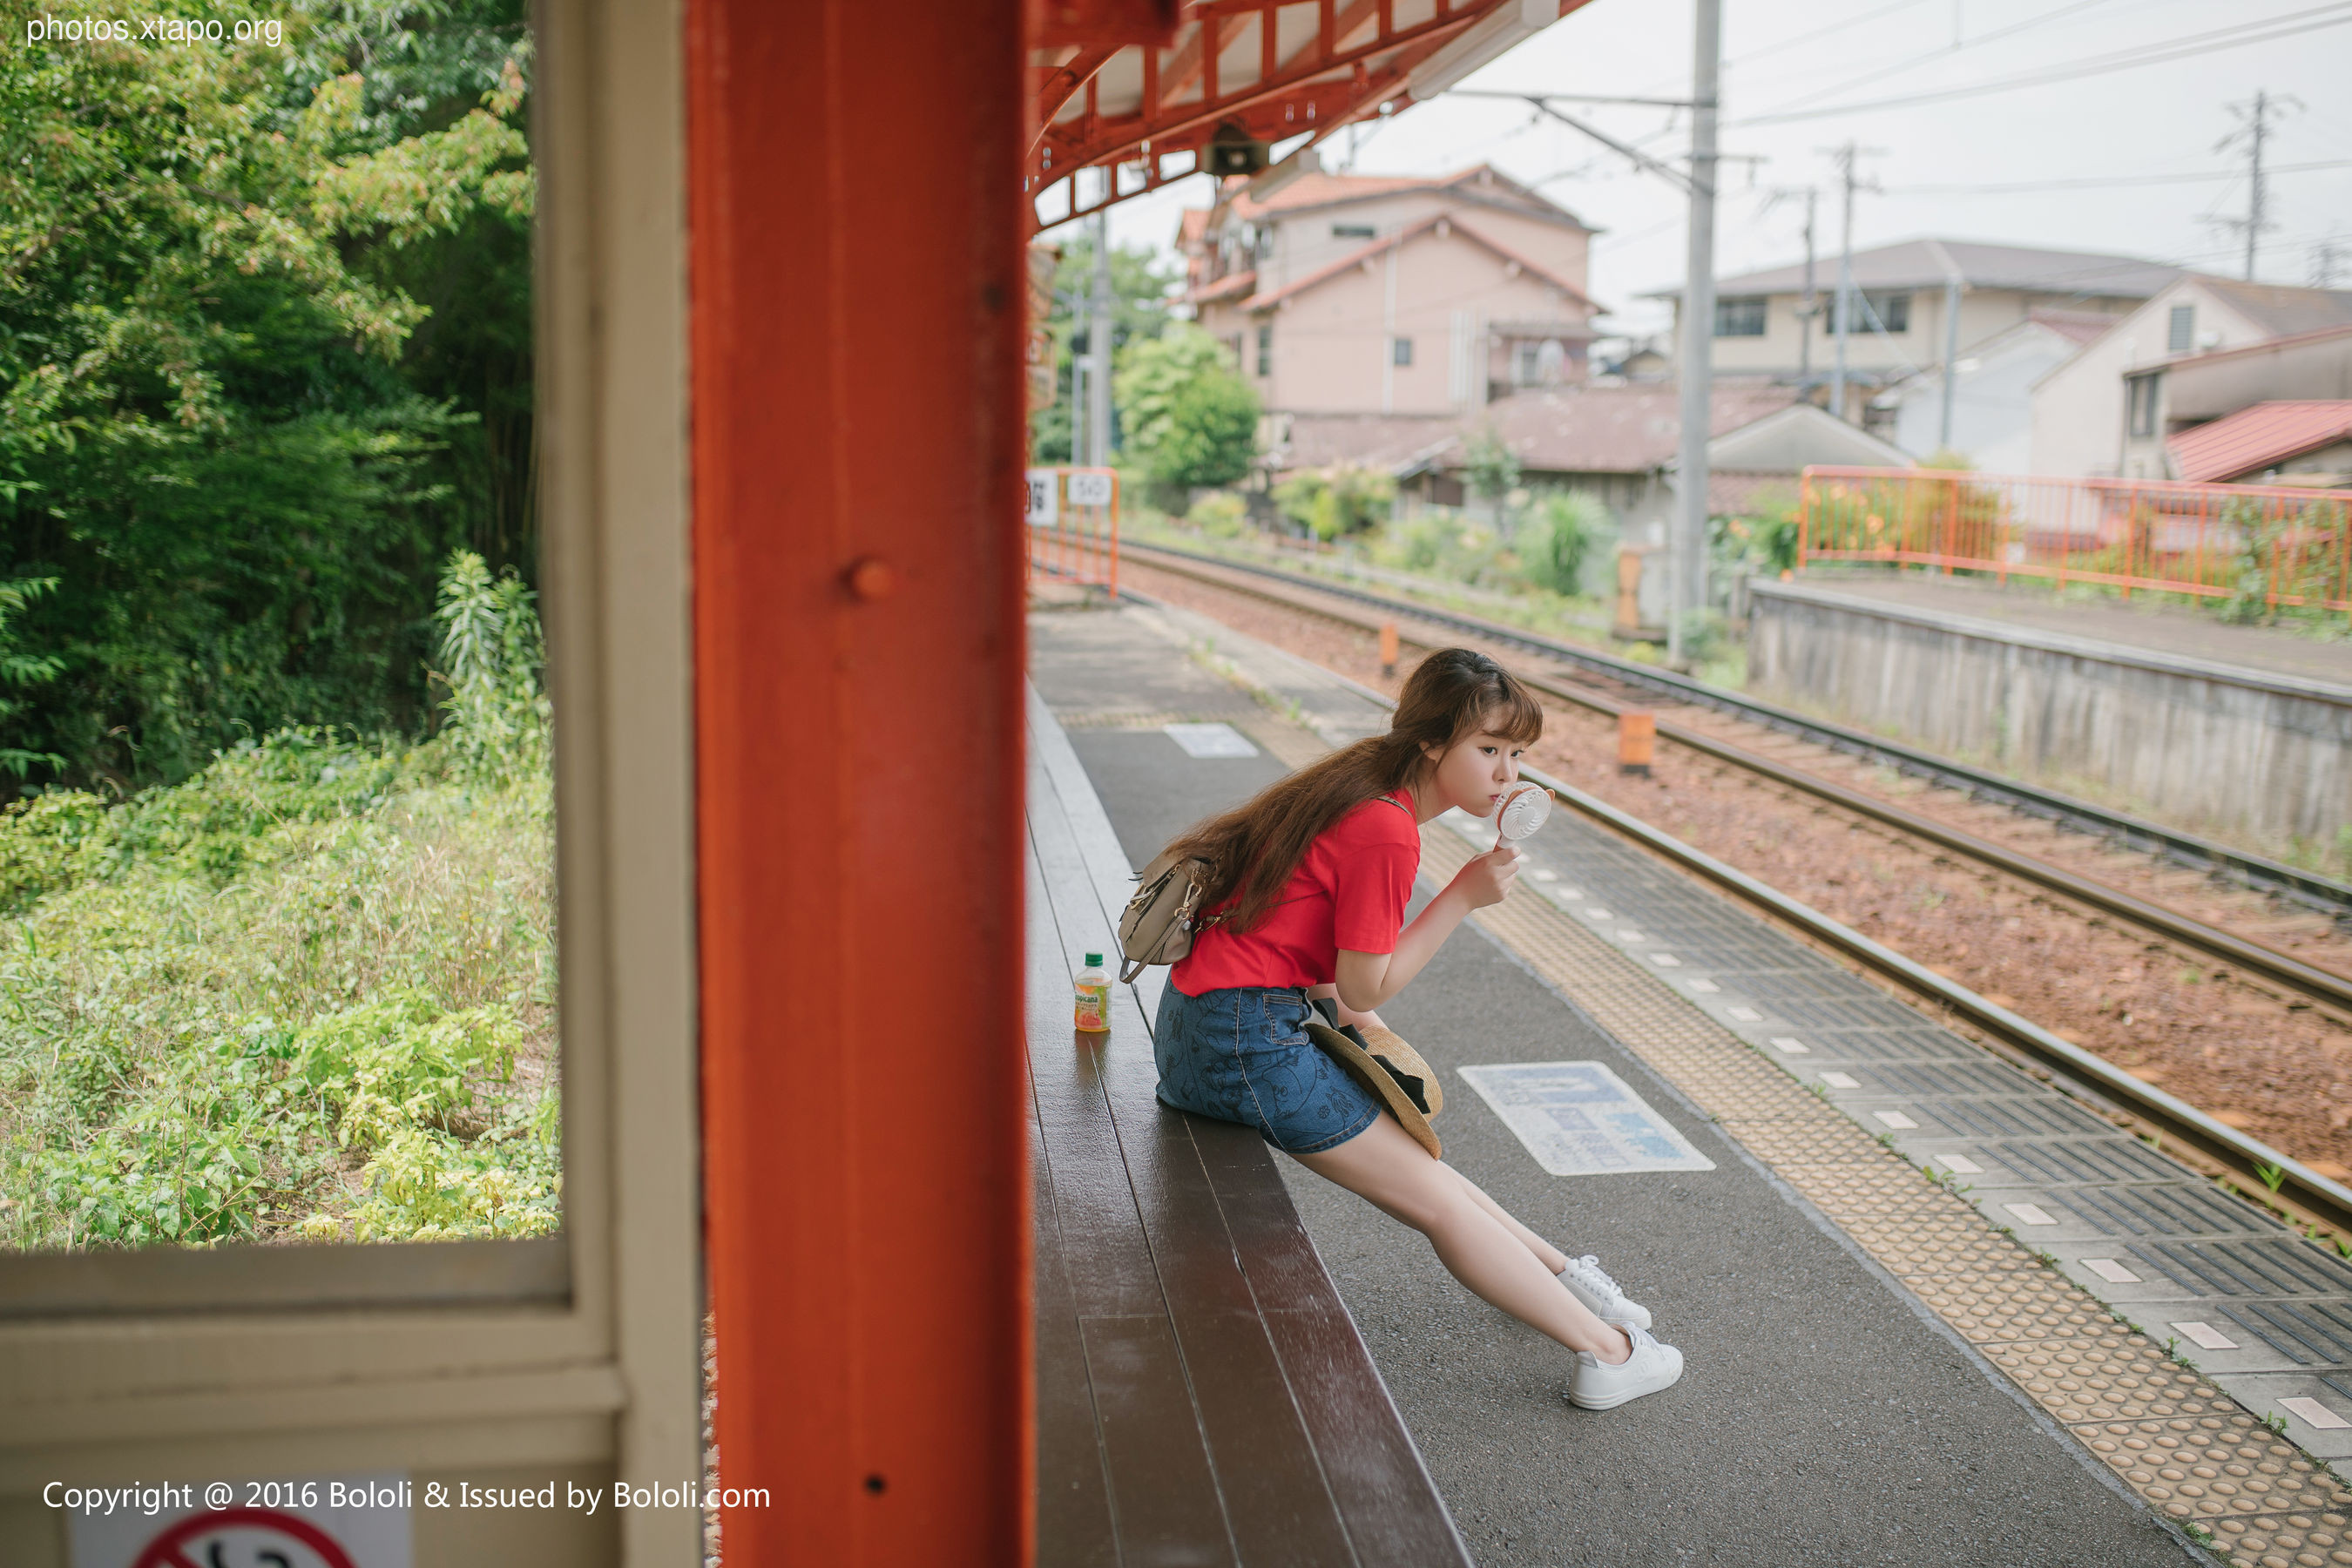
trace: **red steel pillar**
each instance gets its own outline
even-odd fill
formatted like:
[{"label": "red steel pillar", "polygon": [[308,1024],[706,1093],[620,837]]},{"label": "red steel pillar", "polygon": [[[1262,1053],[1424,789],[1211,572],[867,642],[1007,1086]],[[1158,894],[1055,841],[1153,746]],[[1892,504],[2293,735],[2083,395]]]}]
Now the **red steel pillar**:
[{"label": "red steel pillar", "polygon": [[722,1520],[729,1566],[1026,1563],[1033,1497],[1021,951],[1024,567],[1017,499],[1023,441],[1023,35],[1019,0],[688,0],[697,764],[706,1222],[718,1343],[718,1440],[725,1485],[768,1489],[766,1507],[730,1509]]}]

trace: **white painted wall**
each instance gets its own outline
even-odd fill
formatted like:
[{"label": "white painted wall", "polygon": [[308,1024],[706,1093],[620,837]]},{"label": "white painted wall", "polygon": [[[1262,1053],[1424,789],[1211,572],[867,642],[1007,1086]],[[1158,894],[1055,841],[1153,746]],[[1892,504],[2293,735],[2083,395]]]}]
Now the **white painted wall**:
[{"label": "white painted wall", "polygon": [[2239,347],[2266,340],[2269,334],[2190,276],[2176,279],[2105,334],[2045,374],[2032,389],[2031,471],[2041,476],[2166,478],[2160,455],[2164,412],[2158,408],[2155,438],[2143,442],[2136,460],[2143,472],[2127,473],[2125,374],[2181,357],[2167,353],[2171,307],[2186,303],[2195,308],[2193,353]]},{"label": "white painted wall", "polygon": [[[2032,388],[2035,382],[2077,352],[2076,341],[2047,327],[2028,321],[1960,355],[1950,442],[1980,472],[2023,475],[2032,470]],[[1933,373],[1900,388],[1893,436],[1895,444],[1915,457],[1926,458],[1941,445],[1944,377]]]}]

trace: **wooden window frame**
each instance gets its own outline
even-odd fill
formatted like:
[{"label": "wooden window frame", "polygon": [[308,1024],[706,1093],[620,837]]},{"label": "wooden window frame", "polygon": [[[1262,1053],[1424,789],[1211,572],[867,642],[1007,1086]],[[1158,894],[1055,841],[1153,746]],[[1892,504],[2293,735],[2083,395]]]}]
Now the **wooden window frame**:
[{"label": "wooden window frame", "polygon": [[[48,1562],[63,1523],[37,1505],[41,1484],[583,1464],[640,1485],[699,1474],[701,1272],[695,1027],[682,0],[541,0],[532,134],[541,184],[535,298],[548,636],[555,733],[566,1230],[539,1242],[154,1251],[0,1261],[19,1310],[0,1320],[0,1559]],[[699,1561],[699,1511],[669,1508],[608,1515],[624,1563]]]}]

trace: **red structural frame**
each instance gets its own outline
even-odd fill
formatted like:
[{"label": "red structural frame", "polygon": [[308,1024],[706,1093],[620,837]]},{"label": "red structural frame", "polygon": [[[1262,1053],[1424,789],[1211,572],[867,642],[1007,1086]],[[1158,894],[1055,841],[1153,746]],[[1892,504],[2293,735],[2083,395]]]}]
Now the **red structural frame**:
[{"label": "red structural frame", "polygon": [[[1074,182],[1067,211],[1051,219],[1058,225],[1197,172],[1192,165],[1163,171],[1162,159],[1187,152],[1195,154],[1225,124],[1236,125],[1255,139],[1273,142],[1310,132],[1319,139],[1387,104],[1398,111],[1414,102],[1405,85],[1413,68],[1461,34],[1513,0],[1434,0],[1432,16],[1408,26],[1396,24],[1393,0],[1181,0],[1169,47],[1139,44],[1122,35],[1083,43],[1060,63],[1031,64],[1029,75],[1034,127],[1023,189],[1034,199],[1084,167],[1125,167],[1083,200]],[[1128,46],[1141,48],[1142,101],[1134,112],[1111,114],[1097,110],[1094,85],[1103,68]],[[1311,6],[1315,15],[1315,39],[1283,60],[1276,55],[1276,18]],[[1235,86],[1220,81],[1217,58],[1248,36],[1259,41],[1252,79]],[[1083,100],[1079,114],[1057,120],[1075,98]],[[1563,16],[1589,0],[1560,0]]]},{"label": "red structural frame", "polygon": [[1019,0],[688,0],[698,861],[706,1229],[717,1342],[717,1441],[726,1486],[768,1489],[766,1507],[730,1509],[721,1521],[729,1566],[1027,1563],[1034,1506],[1021,953],[1024,605],[1022,522],[1024,47]]}]

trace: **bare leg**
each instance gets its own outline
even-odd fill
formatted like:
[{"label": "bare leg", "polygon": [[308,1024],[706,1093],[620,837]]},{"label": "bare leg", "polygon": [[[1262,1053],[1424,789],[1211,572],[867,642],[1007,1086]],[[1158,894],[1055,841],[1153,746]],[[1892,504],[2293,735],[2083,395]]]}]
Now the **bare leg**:
[{"label": "bare leg", "polygon": [[1556,1277],[1569,1265],[1567,1257],[1509,1214],[1473,1182],[1451,1166],[1441,1166],[1454,1175],[1468,1191],[1477,1204],[1505,1226]]},{"label": "bare leg", "polygon": [[1563,1287],[1523,1239],[1491,1213],[1492,1201],[1430,1154],[1385,1113],[1361,1134],[1328,1151],[1293,1156],[1311,1170],[1352,1192],[1427,1237],[1441,1261],[1457,1279],[1485,1300],[1573,1350],[1590,1352],[1612,1365],[1632,1352],[1623,1332],[1600,1321]]}]

